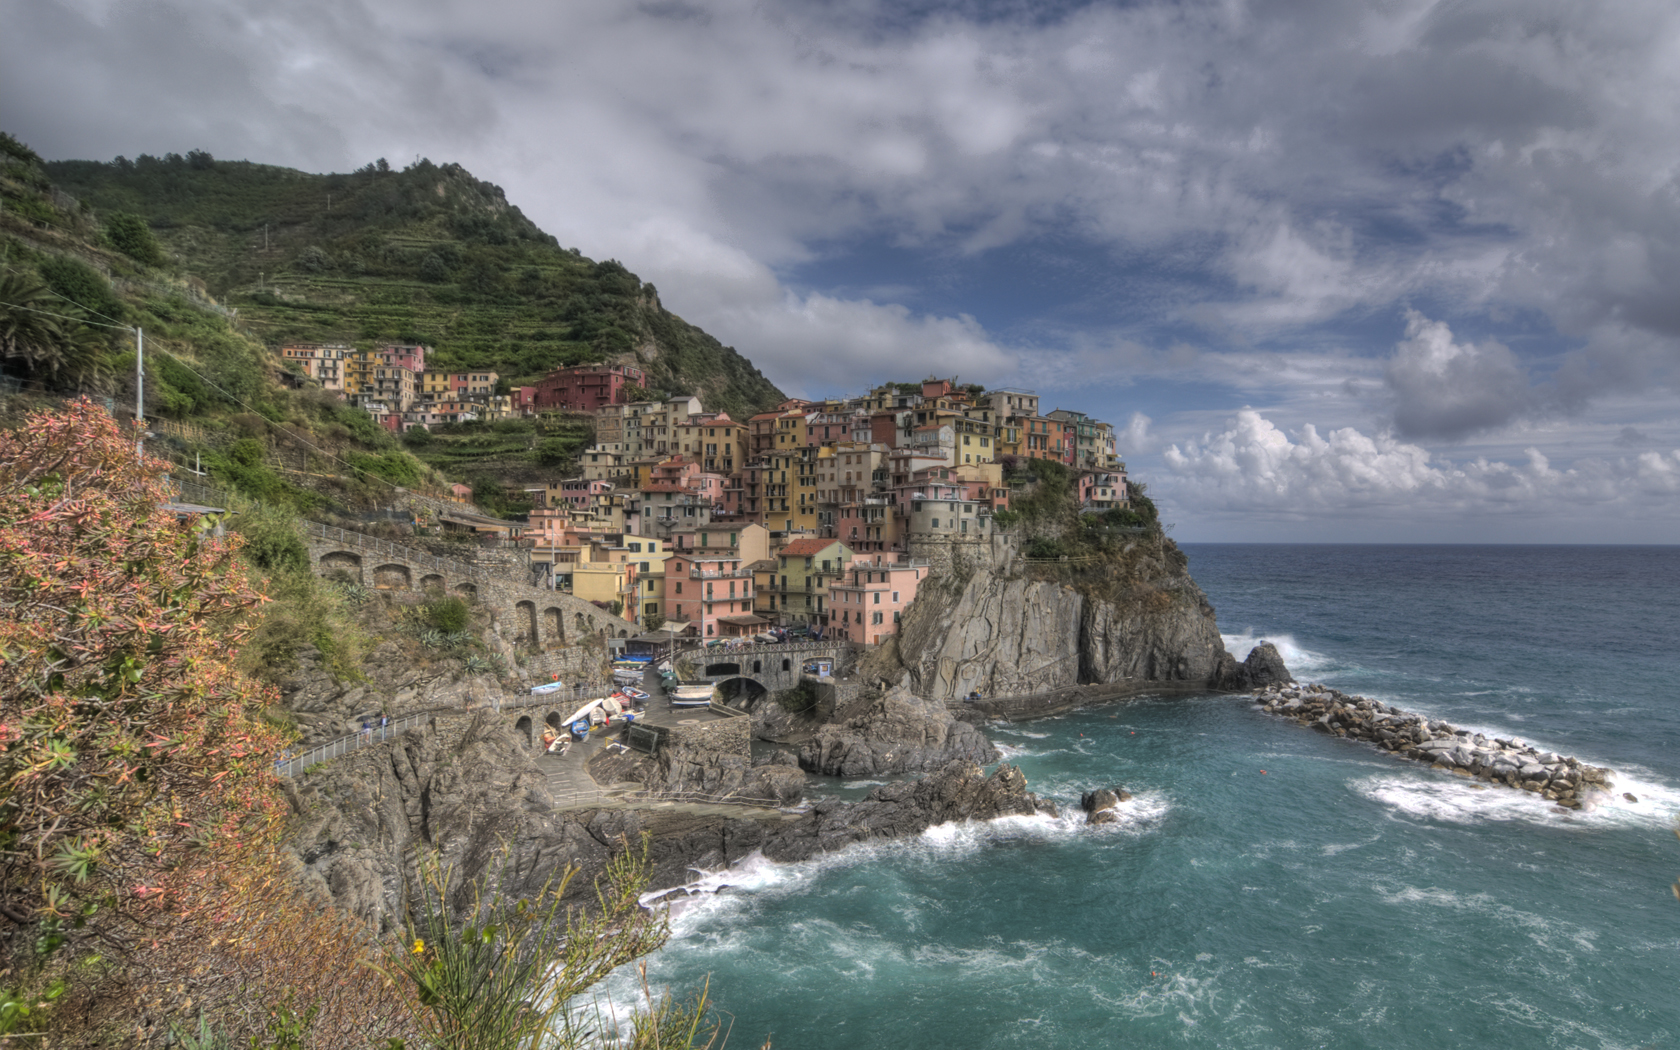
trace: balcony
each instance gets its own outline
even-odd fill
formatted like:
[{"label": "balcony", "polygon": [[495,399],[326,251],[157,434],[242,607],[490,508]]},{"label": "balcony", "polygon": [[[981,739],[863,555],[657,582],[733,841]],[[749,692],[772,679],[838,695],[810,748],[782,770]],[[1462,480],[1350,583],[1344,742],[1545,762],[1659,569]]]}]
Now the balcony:
[{"label": "balcony", "polygon": [[754,575],[752,570],[743,568],[738,570],[708,570],[694,569],[689,572],[690,579],[750,579]]}]

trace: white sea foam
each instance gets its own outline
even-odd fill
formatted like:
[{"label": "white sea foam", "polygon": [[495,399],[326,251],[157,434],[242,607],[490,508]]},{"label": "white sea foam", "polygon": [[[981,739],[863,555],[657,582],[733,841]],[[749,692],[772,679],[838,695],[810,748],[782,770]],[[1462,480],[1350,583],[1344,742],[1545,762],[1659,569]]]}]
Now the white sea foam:
[{"label": "white sea foam", "polygon": [[1023,747],[999,741],[994,743],[995,747],[1006,760],[1026,756],[1031,756],[1037,753]]},{"label": "white sea foam", "polygon": [[[1358,793],[1409,817],[1459,824],[1472,824],[1485,821],[1519,821],[1590,828],[1623,823],[1666,825],[1680,810],[1680,790],[1618,770],[1614,775],[1613,791],[1591,795],[1582,809],[1571,811],[1555,806],[1538,795],[1430,771],[1420,770],[1407,774],[1384,774],[1356,779],[1351,784]],[[1630,803],[1622,793],[1632,793],[1638,801]]]},{"label": "white sea foam", "polygon": [[1251,627],[1238,634],[1221,634],[1224,647],[1240,661],[1244,660],[1255,646],[1263,641],[1269,641],[1275,646],[1292,674],[1299,678],[1304,678],[1311,673],[1320,672],[1331,666],[1332,660],[1325,655],[1309,650],[1298,644],[1291,634],[1257,632]]},{"label": "white sea foam", "polygon": [[1006,723],[1004,724],[995,724],[989,727],[993,732],[1035,739],[1045,739],[1053,735],[1047,732],[1035,732],[1027,730]]}]

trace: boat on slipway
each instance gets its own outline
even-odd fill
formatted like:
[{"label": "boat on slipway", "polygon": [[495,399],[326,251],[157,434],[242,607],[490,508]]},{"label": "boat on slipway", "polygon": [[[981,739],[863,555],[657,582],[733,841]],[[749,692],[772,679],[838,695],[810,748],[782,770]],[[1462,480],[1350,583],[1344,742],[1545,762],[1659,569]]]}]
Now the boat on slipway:
[{"label": "boat on slipway", "polygon": [[665,688],[671,707],[705,707],[710,705],[715,694],[715,684],[704,682],[700,683],[681,683]]}]

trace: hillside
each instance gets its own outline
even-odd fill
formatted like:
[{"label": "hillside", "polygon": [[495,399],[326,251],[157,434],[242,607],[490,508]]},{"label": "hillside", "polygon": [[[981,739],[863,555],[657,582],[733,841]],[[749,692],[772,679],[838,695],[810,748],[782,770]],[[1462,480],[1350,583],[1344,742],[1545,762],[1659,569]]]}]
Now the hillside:
[{"label": "hillside", "polygon": [[640,360],[655,391],[699,394],[707,406],[741,416],[768,408],[783,395],[738,353],[662,308],[656,290],[615,261],[594,262],[539,230],[493,185],[454,165],[421,160],[399,172],[382,160],[351,173],[318,175],[242,161],[222,161],[197,151],[182,157],[50,162],[43,169],[53,185],[99,213],[131,213],[145,218],[175,269],[202,280],[210,294],[238,311],[238,320],[268,341],[419,342],[436,348],[428,360],[441,370],[494,369],[515,384],[532,382],[557,365]]}]

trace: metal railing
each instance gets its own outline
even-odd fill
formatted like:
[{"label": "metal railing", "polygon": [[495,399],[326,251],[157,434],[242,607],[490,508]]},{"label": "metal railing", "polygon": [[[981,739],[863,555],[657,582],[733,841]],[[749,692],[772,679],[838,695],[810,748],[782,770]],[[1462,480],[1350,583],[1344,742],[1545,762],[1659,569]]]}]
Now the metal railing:
[{"label": "metal railing", "polygon": [[[382,726],[372,727],[324,743],[295,756],[276,758],[276,771],[282,776],[292,776],[313,766],[394,738],[407,729],[427,724],[439,715],[472,713],[458,708],[439,707],[409,714]],[[607,686],[601,683],[575,683],[569,690],[538,694],[527,694],[508,699],[498,699],[492,709],[498,713],[564,702],[575,702],[592,692],[607,692]]]},{"label": "metal railing", "polygon": [[628,793],[618,797],[622,799],[641,801],[663,801],[680,803],[736,805],[758,808],[783,808],[783,801],[776,799],[752,798],[735,795],[663,790],[644,790]]}]

